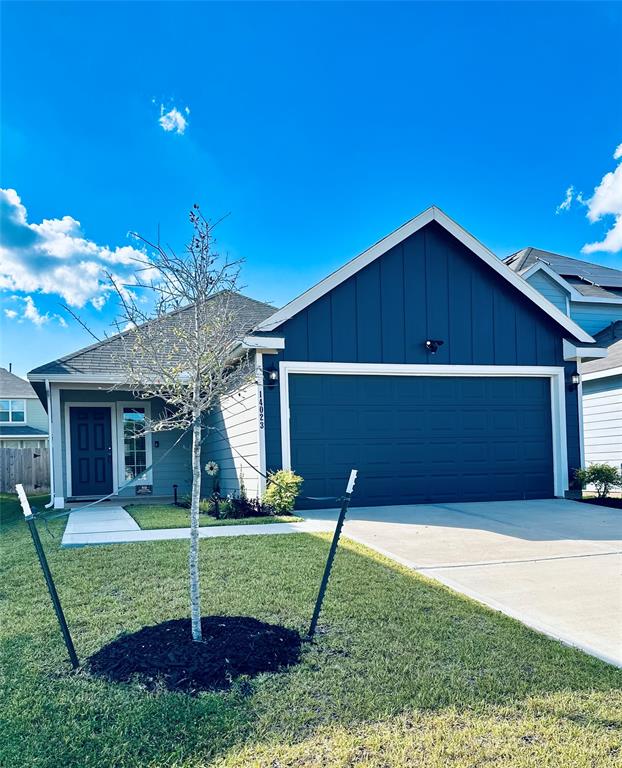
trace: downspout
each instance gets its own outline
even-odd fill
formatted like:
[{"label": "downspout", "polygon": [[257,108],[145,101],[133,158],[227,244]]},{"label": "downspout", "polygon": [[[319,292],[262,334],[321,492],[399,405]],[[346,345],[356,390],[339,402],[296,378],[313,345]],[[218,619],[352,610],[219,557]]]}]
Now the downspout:
[{"label": "downspout", "polygon": [[45,385],[48,408],[48,432],[49,452],[50,474],[50,502],[44,506],[48,509],[54,506],[54,497],[55,491],[54,472],[53,449],[53,441],[52,436],[53,432],[52,427],[52,408],[51,389],[49,379],[45,378]]}]

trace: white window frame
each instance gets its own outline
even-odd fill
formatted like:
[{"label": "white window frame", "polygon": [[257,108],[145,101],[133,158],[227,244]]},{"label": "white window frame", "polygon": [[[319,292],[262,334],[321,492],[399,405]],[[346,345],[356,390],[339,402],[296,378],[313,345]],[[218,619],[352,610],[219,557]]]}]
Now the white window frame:
[{"label": "white window frame", "polygon": [[279,366],[282,465],[284,469],[291,469],[289,373],[306,374],[380,375],[471,377],[542,377],[550,379],[554,486],[554,495],[563,498],[568,488],[568,468],[567,455],[565,371],[563,367],[543,366],[440,365],[390,364],[346,363],[328,363],[300,361],[282,361]]},{"label": "white window frame", "polygon": [[[22,398],[0,397],[0,400],[6,400],[9,404],[9,417],[8,421],[4,421],[0,422],[0,424],[8,424],[27,425],[27,418],[26,399]],[[16,411],[20,411],[24,413],[24,417],[23,421],[19,421],[13,420],[12,415],[14,410]],[[13,408],[13,403],[18,402],[23,403],[23,408]]]},{"label": "white window frame", "polygon": [[[118,476],[121,480],[120,485],[125,484],[125,453],[123,425],[123,408],[140,408],[144,409],[146,422],[151,419],[151,402],[147,400],[140,400],[138,401],[119,401],[116,403],[117,417],[117,431],[118,445],[117,449],[118,465]],[[151,468],[152,460],[152,433],[148,432],[145,436],[146,448],[146,466]],[[139,481],[135,484],[153,485],[152,471],[151,469],[139,476]]]},{"label": "white window frame", "polygon": [[112,472],[113,476],[112,487],[112,493],[115,494],[118,490],[118,451],[117,420],[116,416],[115,403],[105,402],[77,402],[73,401],[64,403],[65,451],[66,481],[67,483],[67,497],[73,497],[71,458],[71,440],[70,417],[70,408],[74,407],[93,408],[105,407],[110,409],[111,427],[112,461]]}]

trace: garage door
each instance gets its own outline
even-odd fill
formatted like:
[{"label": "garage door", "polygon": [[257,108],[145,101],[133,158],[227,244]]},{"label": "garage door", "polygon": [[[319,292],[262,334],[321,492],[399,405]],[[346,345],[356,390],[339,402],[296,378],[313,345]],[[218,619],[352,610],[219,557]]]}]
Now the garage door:
[{"label": "garage door", "polygon": [[522,499],[552,497],[554,487],[550,387],[549,378],[296,374],[289,374],[291,467],[305,479],[303,494],[313,496],[341,495],[350,468],[357,468],[360,474],[353,503],[364,505]]}]

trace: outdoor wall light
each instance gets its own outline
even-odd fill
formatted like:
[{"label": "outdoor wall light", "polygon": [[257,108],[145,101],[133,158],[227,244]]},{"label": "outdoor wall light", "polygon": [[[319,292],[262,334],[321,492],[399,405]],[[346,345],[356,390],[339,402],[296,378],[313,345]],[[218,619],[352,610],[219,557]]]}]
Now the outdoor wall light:
[{"label": "outdoor wall light", "polygon": [[270,387],[274,387],[278,382],[278,370],[274,367],[272,367],[265,370],[266,383]]},{"label": "outdoor wall light", "polygon": [[580,383],[581,379],[579,374],[577,373],[576,373],[571,375],[569,388],[572,389],[576,389]]},{"label": "outdoor wall light", "polygon": [[440,346],[444,344],[444,340],[433,339],[429,339],[425,341],[425,347],[431,354],[435,354]]}]

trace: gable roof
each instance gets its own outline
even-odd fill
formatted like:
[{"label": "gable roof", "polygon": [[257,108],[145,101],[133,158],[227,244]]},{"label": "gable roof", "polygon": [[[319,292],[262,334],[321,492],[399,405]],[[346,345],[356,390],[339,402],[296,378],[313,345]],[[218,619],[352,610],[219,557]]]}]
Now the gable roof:
[{"label": "gable roof", "polygon": [[622,271],[617,269],[603,266],[535,248],[528,247],[511,255],[504,260],[507,266],[515,272],[521,274],[538,262],[543,262],[559,275],[573,279],[569,282],[575,283],[578,291],[584,293],[578,285],[622,289]]},{"label": "gable roof", "polygon": [[566,315],[546,299],[541,294],[474,237],[438,208],[433,205],[385,237],[263,321],[256,327],[255,331],[272,331],[369,264],[431,222],[435,221],[451,234],[509,283],[534,303],[574,337],[582,342],[593,343],[592,337]]},{"label": "gable roof", "polygon": [[[97,378],[103,383],[119,381],[119,377],[123,375],[124,367],[122,360],[124,345],[123,337],[128,337],[133,333],[129,330],[118,334],[38,367],[27,373],[31,381],[42,381],[47,378],[68,377],[84,378],[93,380]],[[257,323],[274,313],[275,307],[238,293],[228,292],[228,306],[233,312],[239,324],[238,332],[241,340]],[[181,323],[188,322],[191,316],[187,313],[192,304],[172,312],[157,320],[171,335],[171,341],[174,340],[174,329]],[[215,301],[220,294],[215,294],[209,301]]]},{"label": "gable roof", "polygon": [[581,366],[581,374],[588,374],[597,373],[614,369],[622,369],[622,320],[618,320],[610,324],[595,335],[598,346],[608,349],[608,353],[606,358],[596,360],[586,363]]},{"label": "gable roof", "polygon": [[9,398],[37,398],[37,395],[29,382],[15,375],[4,368],[0,368],[0,398],[4,399]]}]

